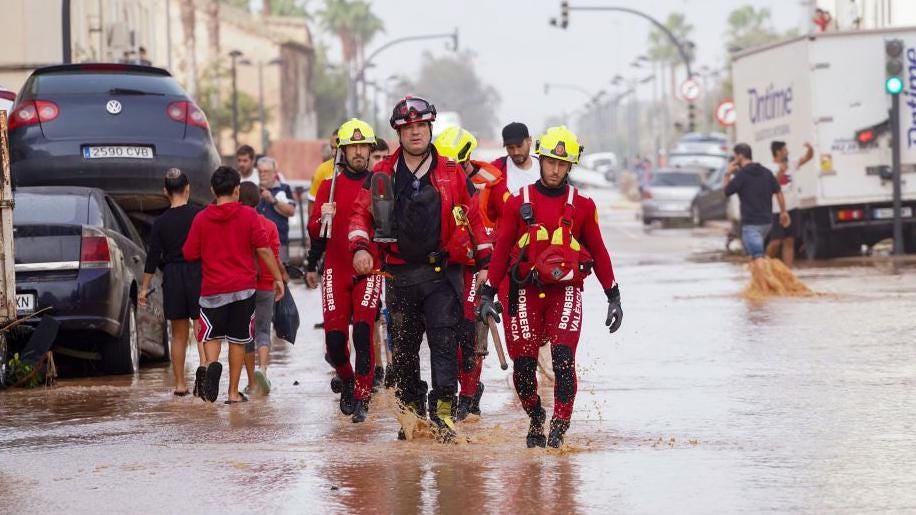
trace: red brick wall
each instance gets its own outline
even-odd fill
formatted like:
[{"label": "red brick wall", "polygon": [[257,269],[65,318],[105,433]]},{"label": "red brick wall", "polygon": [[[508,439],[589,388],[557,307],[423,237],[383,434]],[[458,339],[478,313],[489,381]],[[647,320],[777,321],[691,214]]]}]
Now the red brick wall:
[{"label": "red brick wall", "polygon": [[277,160],[281,171],[287,179],[310,179],[321,162],[321,147],[328,140],[297,140],[288,139],[272,141],[268,155]]}]

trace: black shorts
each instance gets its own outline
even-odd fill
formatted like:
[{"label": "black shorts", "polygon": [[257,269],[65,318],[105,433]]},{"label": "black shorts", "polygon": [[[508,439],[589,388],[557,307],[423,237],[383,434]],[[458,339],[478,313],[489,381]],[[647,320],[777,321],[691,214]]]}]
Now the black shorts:
[{"label": "black shorts", "polygon": [[789,227],[783,227],[779,220],[780,215],[778,213],[773,215],[772,229],[769,235],[770,241],[779,240],[786,238],[796,238],[798,233],[799,221],[799,214],[797,209],[788,210],[790,217],[790,223]]},{"label": "black shorts", "polygon": [[229,343],[240,344],[247,344],[253,340],[256,301],[254,294],[248,298],[215,308],[200,308],[200,327],[198,340],[202,342],[226,339]]},{"label": "black shorts", "polygon": [[169,320],[185,320],[190,319],[197,320],[200,312],[199,303],[201,281],[202,277],[200,263],[167,263],[163,270],[163,307],[165,318]]}]

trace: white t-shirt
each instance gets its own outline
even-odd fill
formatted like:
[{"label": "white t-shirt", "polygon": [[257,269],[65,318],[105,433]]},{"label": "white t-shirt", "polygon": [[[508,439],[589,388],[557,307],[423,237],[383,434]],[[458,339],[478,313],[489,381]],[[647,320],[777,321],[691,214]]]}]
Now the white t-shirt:
[{"label": "white t-shirt", "polygon": [[255,184],[259,186],[260,181],[259,176],[259,170],[255,167],[252,171],[251,175],[248,177],[242,177],[240,182],[250,182]]},{"label": "white t-shirt", "polygon": [[[797,188],[794,180],[794,176],[798,170],[797,162],[788,162],[788,169],[781,184],[781,190],[784,196],[787,211],[798,208],[798,197]],[[780,210],[778,202],[774,198],[772,208],[772,214],[779,214]],[[770,171],[777,177],[780,164],[775,162],[770,165],[773,167]]]},{"label": "white t-shirt", "polygon": [[540,179],[540,165],[539,161],[535,156],[531,156],[531,167],[527,170],[522,169],[517,167],[511,158],[507,157],[506,164],[506,173],[507,187],[510,193],[514,194],[524,187],[534,183]]}]

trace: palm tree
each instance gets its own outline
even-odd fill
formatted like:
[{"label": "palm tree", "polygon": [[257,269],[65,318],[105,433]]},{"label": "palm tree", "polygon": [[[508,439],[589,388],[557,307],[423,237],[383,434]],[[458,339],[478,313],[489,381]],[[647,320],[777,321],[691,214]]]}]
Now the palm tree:
[{"label": "palm tree", "polygon": [[[363,64],[365,46],[380,32],[384,30],[384,25],[381,19],[371,12],[371,6],[364,0],[326,0],[324,10],[317,12],[324,28],[337,36],[340,40],[344,62],[350,71],[350,76],[354,77]],[[351,91],[351,95],[358,95],[357,91]]]}]

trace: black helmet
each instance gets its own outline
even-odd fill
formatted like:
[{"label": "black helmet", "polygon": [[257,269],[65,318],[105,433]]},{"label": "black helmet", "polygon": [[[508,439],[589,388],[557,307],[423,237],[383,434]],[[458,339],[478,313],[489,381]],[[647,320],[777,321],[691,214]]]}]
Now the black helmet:
[{"label": "black helmet", "polygon": [[436,118],[436,107],[422,98],[407,96],[395,105],[390,121],[391,127],[396,130],[411,123],[424,122],[433,122]]}]

